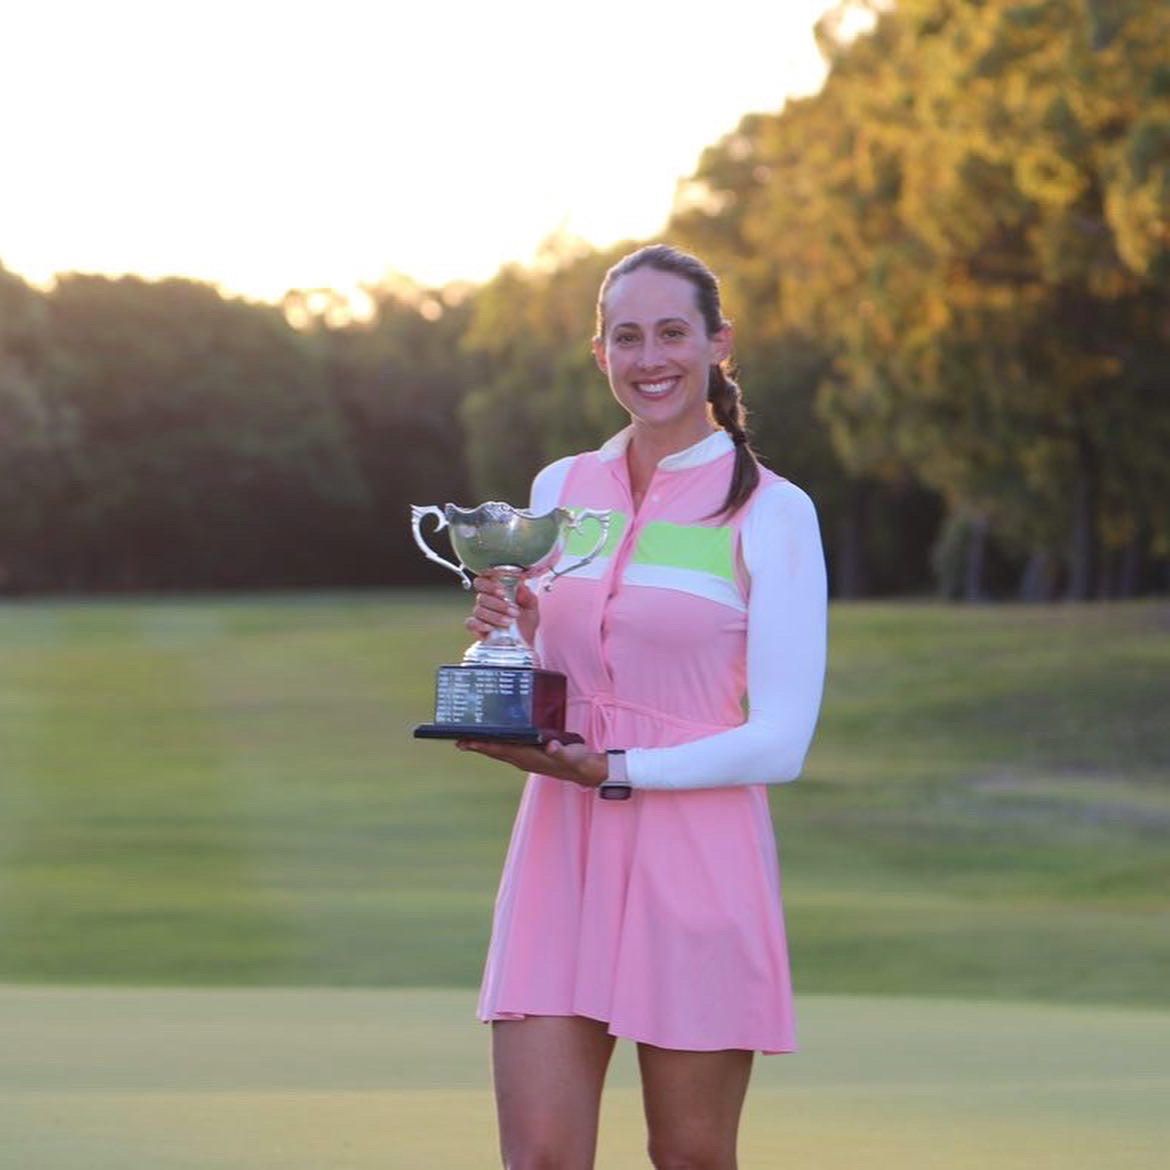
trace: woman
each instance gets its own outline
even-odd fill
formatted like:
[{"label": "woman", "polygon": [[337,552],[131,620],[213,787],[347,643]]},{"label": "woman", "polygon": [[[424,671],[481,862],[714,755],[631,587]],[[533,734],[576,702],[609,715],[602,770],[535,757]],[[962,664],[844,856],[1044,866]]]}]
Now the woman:
[{"label": "woman", "polygon": [[616,1036],[637,1042],[652,1163],[657,1167],[734,1168],[738,1125],[754,1052],[791,1052],[795,1039],[775,843],[764,786],[798,775],[815,726],[825,668],[825,572],[815,511],[804,492],[758,465],[747,444],[739,388],[728,375],[733,329],[723,318],[716,279],[697,259],[662,245],[633,252],[609,271],[600,291],[594,355],[631,424],[597,451],[557,461],[534,480],[531,508],[609,508],[614,514],[607,548],[586,570],[565,577],[546,595],[523,589],[511,615],[496,580],[481,576],[469,629],[482,637],[514,616],[546,666],[569,677],[569,725],[585,743],[534,747],[468,741],[458,744],[530,772],[502,879],[480,1004],[480,1017],[493,1023],[493,1069],[505,1166],[592,1167],[603,1081]]}]

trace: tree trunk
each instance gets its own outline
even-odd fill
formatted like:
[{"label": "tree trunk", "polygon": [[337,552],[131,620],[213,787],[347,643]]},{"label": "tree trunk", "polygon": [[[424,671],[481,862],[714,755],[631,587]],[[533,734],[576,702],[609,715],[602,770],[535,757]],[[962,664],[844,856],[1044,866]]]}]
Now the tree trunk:
[{"label": "tree trunk", "polygon": [[1073,496],[1072,536],[1069,560],[1068,600],[1085,601],[1092,598],[1095,570],[1095,528],[1097,501],[1098,473],[1096,454],[1088,437],[1082,430],[1077,436],[1077,472]]},{"label": "tree trunk", "polygon": [[964,600],[969,603],[975,603],[984,600],[983,584],[988,530],[988,521],[982,514],[971,517],[965,553],[964,588]]},{"label": "tree trunk", "polygon": [[842,599],[856,599],[863,595],[865,585],[862,544],[862,534],[864,530],[865,490],[860,481],[855,480],[850,482],[846,495],[846,506],[838,528],[834,582],[834,594]]},{"label": "tree trunk", "polygon": [[1040,603],[1051,601],[1053,593],[1053,571],[1052,558],[1046,550],[1034,549],[1030,554],[1021,578],[1018,596],[1021,601]]},{"label": "tree trunk", "polygon": [[1119,598],[1126,599],[1136,597],[1141,589],[1144,568],[1143,561],[1147,535],[1144,524],[1138,526],[1123,552],[1119,576],[1117,594]]}]

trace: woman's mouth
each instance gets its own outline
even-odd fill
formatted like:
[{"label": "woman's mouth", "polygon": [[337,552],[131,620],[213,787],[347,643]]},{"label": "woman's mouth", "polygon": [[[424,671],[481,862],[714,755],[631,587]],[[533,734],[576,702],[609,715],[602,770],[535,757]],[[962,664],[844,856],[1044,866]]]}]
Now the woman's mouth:
[{"label": "woman's mouth", "polygon": [[652,382],[643,382],[635,384],[637,391],[642,395],[649,397],[661,397],[669,393],[674,387],[678,381],[677,376]]}]

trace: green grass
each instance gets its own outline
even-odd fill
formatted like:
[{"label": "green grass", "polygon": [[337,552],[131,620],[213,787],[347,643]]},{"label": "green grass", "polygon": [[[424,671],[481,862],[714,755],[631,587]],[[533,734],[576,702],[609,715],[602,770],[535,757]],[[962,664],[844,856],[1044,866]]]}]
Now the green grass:
[{"label": "green grass", "polygon": [[[412,724],[430,718],[434,667],[462,652],[465,599],[454,590],[414,593],[93,602],[25,602],[0,605],[0,979],[18,982],[199,985],[470,986],[478,978],[494,890],[519,787],[519,776],[410,736]],[[1042,608],[846,605],[832,611],[832,661],[823,722],[804,779],[773,791],[798,991],[1019,998],[1158,1006],[1170,1005],[1170,745],[1170,605],[1146,604]]]},{"label": "green grass", "polygon": [[[386,1170],[486,1170],[497,1165],[485,1029],[473,1023],[470,992],[393,990],[213,990],[0,988],[0,1144],[6,1164],[25,1170]],[[823,1170],[1152,1170],[1163,1165],[1170,1132],[1165,1106],[1170,1087],[1170,1014],[1109,1008],[808,996],[801,1003],[802,1052],[796,1057],[758,1058],[740,1140],[743,1170],[805,1165]],[[619,1045],[604,1104],[598,1166],[622,1170],[646,1165],[636,1070],[630,1049]]]}]

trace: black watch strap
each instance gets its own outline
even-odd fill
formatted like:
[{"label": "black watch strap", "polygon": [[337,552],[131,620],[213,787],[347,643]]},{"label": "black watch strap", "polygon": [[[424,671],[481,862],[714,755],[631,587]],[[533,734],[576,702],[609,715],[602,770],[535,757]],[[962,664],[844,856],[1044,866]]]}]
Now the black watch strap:
[{"label": "black watch strap", "polygon": [[632,788],[627,778],[626,755],[624,750],[613,749],[606,752],[608,765],[608,777],[599,787],[599,797],[608,800],[626,800],[631,796]]}]

